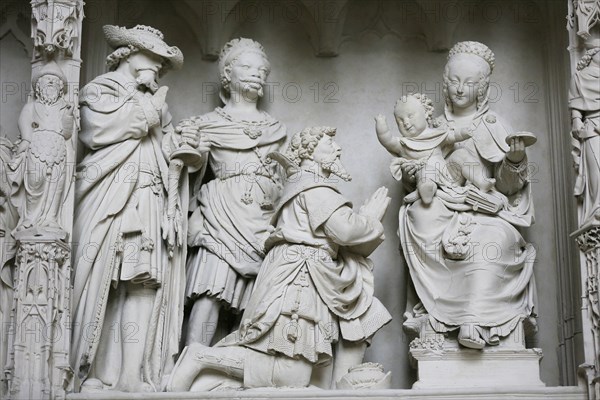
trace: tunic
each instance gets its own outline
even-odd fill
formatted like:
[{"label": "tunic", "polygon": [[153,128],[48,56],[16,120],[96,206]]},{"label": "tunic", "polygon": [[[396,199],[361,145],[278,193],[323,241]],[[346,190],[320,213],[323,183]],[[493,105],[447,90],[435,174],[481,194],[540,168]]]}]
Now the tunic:
[{"label": "tunic", "polygon": [[382,242],[383,227],[379,221],[353,212],[350,203],[331,185],[307,171],[302,171],[285,186],[280,209],[275,213],[276,228],[267,241],[268,252],[257,278],[254,291],[242,318],[240,329],[222,340],[217,346],[242,345],[266,354],[281,354],[294,359],[301,357],[312,363],[329,362],[332,357],[332,345],[340,336],[349,341],[368,340],[374,333],[391,320],[390,314],[373,294],[373,265],[359,245],[369,253]]},{"label": "tunic", "polygon": [[252,290],[253,282],[264,257],[264,242],[268,235],[267,228],[281,188],[276,164],[268,161],[267,154],[281,149],[286,139],[286,127],[265,113],[263,121],[247,122],[235,120],[218,107],[216,110],[199,118],[200,131],[208,137],[211,147],[208,162],[214,176],[212,180],[193,190],[197,200],[190,207],[195,210],[190,219],[189,244],[191,248],[187,268],[187,297],[192,300],[204,294],[215,297],[234,310],[243,310]]}]

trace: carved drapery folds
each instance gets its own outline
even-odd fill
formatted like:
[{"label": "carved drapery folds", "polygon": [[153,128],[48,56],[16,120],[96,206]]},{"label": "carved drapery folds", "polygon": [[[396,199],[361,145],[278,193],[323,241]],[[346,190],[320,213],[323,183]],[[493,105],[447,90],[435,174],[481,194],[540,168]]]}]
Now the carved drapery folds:
[{"label": "carved drapery folds", "polygon": [[600,88],[598,81],[600,74],[600,0],[571,0],[569,4],[569,11],[567,28],[569,32],[572,76],[569,94],[569,105],[571,116],[572,156],[577,175],[574,193],[578,200],[578,228],[573,234],[581,251],[580,262],[585,361],[579,368],[580,383],[587,387],[589,399],[600,399],[600,321],[598,285],[600,278],[600,107]]},{"label": "carved drapery folds", "polygon": [[12,146],[10,159],[2,161],[11,190],[5,192],[5,205],[13,206],[18,214],[6,233],[15,239],[16,257],[2,261],[2,281],[11,290],[12,302],[7,349],[8,359],[2,371],[7,383],[2,394],[14,399],[59,399],[65,397],[71,384],[72,371],[69,364],[71,271],[69,235],[71,230],[73,210],[73,182],[76,135],[78,128],[77,94],[79,85],[80,53],[80,35],[83,16],[83,0],[32,0],[31,5],[31,37],[33,41],[31,94],[19,117],[20,139]]}]

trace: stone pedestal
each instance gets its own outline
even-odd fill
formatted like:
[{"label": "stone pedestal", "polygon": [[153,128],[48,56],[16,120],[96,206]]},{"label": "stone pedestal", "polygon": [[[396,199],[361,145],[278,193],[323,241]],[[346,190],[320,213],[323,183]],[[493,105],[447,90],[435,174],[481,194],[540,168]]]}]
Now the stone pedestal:
[{"label": "stone pedestal", "polygon": [[13,345],[8,366],[4,372],[9,379],[9,395],[11,399],[56,399],[65,398],[72,375],[68,357],[70,338],[70,291],[71,267],[69,261],[69,246],[64,242],[36,235],[28,236],[17,237],[19,244],[17,259],[17,276],[15,280],[15,290],[11,320],[12,337],[10,339]]},{"label": "stone pedestal", "polygon": [[413,385],[413,389],[420,389],[482,387],[523,387],[546,386],[540,379],[539,370],[539,363],[542,357],[542,349],[530,349],[516,350],[497,348],[492,348],[483,350],[461,349],[454,349],[438,351],[426,349],[411,349],[410,355],[417,360],[418,368],[418,381]]},{"label": "stone pedestal", "polygon": [[428,323],[419,336],[410,343],[410,355],[411,361],[418,371],[418,381],[413,385],[413,389],[481,388],[503,388],[542,387],[546,385],[541,381],[539,364],[542,357],[542,350],[537,348],[531,349],[525,349],[523,324],[520,323],[512,334],[502,340],[498,346],[487,346],[481,350],[470,349],[458,346],[456,339],[456,333],[447,335],[435,332]]}]

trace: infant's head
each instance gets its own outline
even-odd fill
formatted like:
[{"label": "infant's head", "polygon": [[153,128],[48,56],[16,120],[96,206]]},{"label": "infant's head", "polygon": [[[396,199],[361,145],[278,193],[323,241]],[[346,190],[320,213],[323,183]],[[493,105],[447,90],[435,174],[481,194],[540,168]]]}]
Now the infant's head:
[{"label": "infant's head", "polygon": [[433,126],[433,113],[434,109],[433,102],[424,94],[417,93],[404,96],[397,101],[394,110],[394,115],[401,134],[406,137],[416,137],[424,131],[428,127]]}]

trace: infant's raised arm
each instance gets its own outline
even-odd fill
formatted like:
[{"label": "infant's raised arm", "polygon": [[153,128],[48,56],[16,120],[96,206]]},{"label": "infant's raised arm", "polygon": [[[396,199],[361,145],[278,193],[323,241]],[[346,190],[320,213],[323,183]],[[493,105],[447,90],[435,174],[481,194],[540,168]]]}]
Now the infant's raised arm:
[{"label": "infant's raised arm", "polygon": [[385,117],[381,114],[379,114],[375,117],[376,125],[376,131],[377,137],[382,146],[388,150],[392,155],[397,156],[402,156],[402,146],[398,137],[394,137],[390,131]]}]

